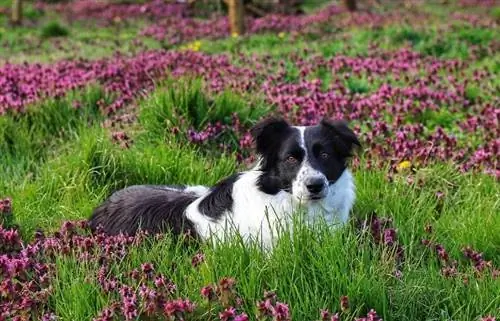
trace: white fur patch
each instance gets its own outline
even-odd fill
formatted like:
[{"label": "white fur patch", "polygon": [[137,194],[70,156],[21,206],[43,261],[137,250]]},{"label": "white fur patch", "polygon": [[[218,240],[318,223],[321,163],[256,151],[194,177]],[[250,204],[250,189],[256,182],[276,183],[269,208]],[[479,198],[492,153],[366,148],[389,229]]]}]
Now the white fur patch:
[{"label": "white fur patch", "polygon": [[[291,194],[282,191],[275,195],[265,194],[259,190],[256,183],[261,172],[256,168],[247,172],[243,172],[239,179],[234,184],[232,193],[233,201],[233,213],[225,212],[219,220],[214,220],[200,213],[198,206],[203,196],[192,203],[186,210],[186,217],[193,222],[198,234],[204,239],[208,239],[212,235],[223,242],[228,234],[237,230],[244,240],[252,239],[260,241],[265,248],[272,248],[280,224],[289,224],[291,216],[299,204]],[[335,184],[329,185],[327,197],[319,201],[304,203],[307,207],[307,221],[312,221],[321,215],[331,224],[347,222],[350,210],[354,201],[354,185],[351,174],[347,169]]]},{"label": "white fur patch", "polygon": [[198,196],[202,196],[206,194],[210,190],[208,187],[200,185],[197,185],[193,186],[187,186],[184,190],[184,192],[190,193],[194,194]]}]

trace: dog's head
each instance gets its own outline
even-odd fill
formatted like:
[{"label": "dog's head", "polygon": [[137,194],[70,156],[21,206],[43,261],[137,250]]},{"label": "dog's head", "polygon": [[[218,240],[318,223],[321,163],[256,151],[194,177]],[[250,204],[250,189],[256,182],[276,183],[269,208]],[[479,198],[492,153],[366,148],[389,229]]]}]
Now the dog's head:
[{"label": "dog's head", "polygon": [[291,193],[294,197],[303,201],[311,201],[323,199],[328,194],[328,186],[335,183],[347,167],[346,162],[351,155],[355,145],[360,146],[360,142],[353,131],[348,127],[346,121],[322,119],[316,126],[292,126],[283,119],[279,118],[268,118],[255,125],[251,130],[259,157],[259,170],[264,171],[258,183],[261,190],[266,193],[273,194],[283,191]]}]

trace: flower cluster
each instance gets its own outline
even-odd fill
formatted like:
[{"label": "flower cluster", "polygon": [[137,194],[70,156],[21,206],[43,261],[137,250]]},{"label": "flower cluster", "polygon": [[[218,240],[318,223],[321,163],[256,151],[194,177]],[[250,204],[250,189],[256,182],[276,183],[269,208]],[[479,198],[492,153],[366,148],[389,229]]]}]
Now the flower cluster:
[{"label": "flower cluster", "polygon": [[[320,321],[332,321],[349,320],[344,317],[344,314],[348,313],[350,309],[349,304],[349,298],[346,296],[342,296],[340,300],[340,308],[341,312],[333,313],[325,309],[320,310]],[[376,311],[374,309],[370,309],[370,311],[364,316],[358,317],[353,320],[360,321],[382,321],[382,318],[378,316]]]},{"label": "flower cluster", "polygon": [[[256,88],[256,82],[251,80],[256,73],[246,68],[241,68],[231,65],[228,56],[210,56],[192,52],[181,52],[150,51],[141,53],[134,57],[116,56],[112,58],[93,61],[61,61],[52,65],[32,64],[6,64],[0,67],[0,116],[10,110],[23,112],[27,106],[47,97],[61,97],[71,90],[83,87],[92,83],[97,83],[103,86],[107,92],[117,97],[110,105],[104,105],[100,106],[107,115],[122,109],[136,97],[152,89],[154,80],[164,77],[167,72],[173,76],[182,76],[188,74],[196,76],[203,76],[210,81],[211,89],[219,91],[227,87],[239,88],[241,91]],[[238,83],[236,79],[244,79]]]},{"label": "flower cluster", "polygon": [[366,316],[367,317],[357,318],[356,321],[382,321],[382,317],[381,319],[377,314],[376,311],[372,309],[373,310],[370,310]]},{"label": "flower cluster", "polygon": [[131,143],[133,142],[132,139],[124,132],[122,131],[112,132],[112,138],[113,142],[117,144],[121,147],[125,149],[129,148]]},{"label": "flower cluster", "polygon": [[492,274],[492,276],[496,278],[500,276],[500,268],[494,267],[492,263],[492,261],[488,261],[484,259],[482,253],[478,252],[470,247],[471,246],[466,246],[462,251],[465,257],[471,260],[474,266],[475,271],[479,273],[481,273],[486,270],[490,270]]},{"label": "flower cluster", "polygon": [[[494,75],[489,69],[477,70],[469,78],[463,73],[467,66],[464,62],[426,57],[406,49],[388,53],[373,47],[366,57],[352,57],[339,55],[329,59],[314,56],[308,59],[293,54],[289,59],[300,69],[297,83],[287,81],[291,74],[284,62],[262,57],[239,56],[239,61],[250,67],[235,67],[227,56],[210,56],[195,52],[151,51],[127,58],[121,56],[91,62],[81,61],[64,61],[51,65],[30,64],[18,65],[7,64],[0,68],[0,114],[10,110],[23,111],[26,106],[48,96],[60,96],[72,89],[81,87],[93,82],[98,82],[117,97],[111,104],[100,106],[106,114],[112,114],[132,103],[136,96],[153,88],[153,80],[169,74],[174,77],[189,75],[202,77],[209,91],[216,93],[228,88],[241,92],[260,91],[279,113],[289,115],[290,121],[299,124],[312,124],[322,117],[343,118],[364,125],[354,127],[361,139],[369,160],[368,166],[385,166],[388,159],[392,162],[407,160],[422,166],[434,161],[453,161],[464,171],[480,171],[499,177],[500,173],[496,160],[500,154],[500,142],[497,137],[499,111],[494,102],[487,102],[478,97],[471,97],[471,89],[493,95],[492,88],[486,85]],[[188,139],[195,144],[214,139],[223,131],[234,131],[242,137],[240,149],[244,151],[251,145],[245,130],[216,123],[202,130],[186,129]],[[461,119],[450,128],[446,119],[450,113],[460,113]],[[317,78],[318,73],[325,71],[332,76],[329,85]],[[433,114],[444,121],[443,125],[427,117]],[[383,85],[378,82],[380,78],[388,79]],[[278,72],[272,72],[278,64]]]},{"label": "flower cluster", "polygon": [[277,295],[272,291],[268,291],[264,293],[264,300],[257,303],[257,315],[259,319],[264,320],[283,321],[287,321],[291,320],[291,317],[288,305],[284,303],[277,301]]},{"label": "flower cluster", "polygon": [[[236,92],[258,92],[281,114],[287,115],[291,122],[305,125],[315,123],[322,117],[341,118],[360,124],[353,127],[360,136],[368,161],[367,166],[384,166],[388,162],[409,161],[413,164],[423,166],[435,161],[454,161],[462,171],[481,171],[499,178],[500,174],[496,160],[500,154],[500,141],[497,136],[499,110],[494,102],[488,102],[473,92],[494,96],[493,87],[487,85],[492,79],[494,73],[486,68],[477,70],[470,76],[465,75],[467,64],[457,60],[446,60],[423,56],[408,49],[387,52],[373,46],[365,57],[352,57],[340,55],[327,59],[316,56],[305,58],[293,54],[288,58],[297,69],[298,75],[283,61],[262,57],[240,55],[237,60],[239,66],[234,65],[227,55],[211,56],[196,52],[154,51],[144,52],[134,57],[119,56],[95,61],[62,61],[52,65],[28,64],[18,65],[6,64],[0,68],[0,114],[10,110],[23,111],[26,106],[48,96],[62,96],[68,91],[95,82],[101,84],[108,93],[112,93],[117,98],[109,105],[101,104],[100,108],[107,114],[112,115],[133,103],[134,99],[152,89],[155,81],[169,75],[175,77],[189,75],[203,78],[207,91],[217,93],[229,88]],[[186,128],[183,132],[189,141],[196,144],[215,139],[222,132],[232,131],[241,137],[240,151],[245,152],[250,145],[248,133],[235,122],[232,127],[220,123],[210,124],[204,129]],[[451,113],[460,115],[458,122],[451,122]],[[330,79],[328,83],[317,76],[326,73]],[[294,82],[289,81],[290,77],[296,77]]]},{"label": "flower cluster", "polygon": [[[246,17],[245,21],[247,34],[253,34],[270,32],[277,33],[282,39],[285,31],[294,35],[305,34],[325,35],[332,30],[354,26],[380,27],[387,24],[411,21],[417,24],[422,23],[428,16],[420,12],[410,12],[395,10],[384,14],[360,12],[354,13],[347,13],[342,6],[331,5],[316,12],[306,15],[295,15],[269,14],[259,18]],[[211,19],[205,20],[173,16],[161,20],[144,28],[139,34],[173,45],[201,38],[210,39],[224,38],[230,36],[230,31],[228,18],[224,16],[217,16]]]},{"label": "flower cluster", "polygon": [[476,7],[481,6],[489,8],[490,7],[494,7],[498,6],[498,2],[494,0],[462,0],[458,1],[458,4],[463,7]]},{"label": "flower cluster", "polygon": [[[451,258],[444,245],[426,239],[422,239],[422,244],[426,247],[432,249],[436,254],[441,266],[441,274],[446,278],[454,278],[461,277],[464,283],[468,283],[468,277],[466,274],[459,271],[459,262]],[[491,276],[497,279],[500,275],[500,269],[492,265],[492,261],[488,261],[484,259],[482,254],[473,249],[469,246],[465,246],[462,250],[464,257],[472,261],[475,274],[479,276],[485,275],[489,271]],[[429,234],[433,232],[428,226],[426,230]]]},{"label": "flower cluster", "polygon": [[10,198],[6,198],[4,199],[0,199],[0,213],[4,214],[8,214],[11,212],[12,206],[12,202]]},{"label": "flower cluster", "polygon": [[90,0],[81,0],[77,1],[70,1],[52,4],[41,1],[36,2],[36,7],[41,10],[54,11],[59,13],[67,17],[69,21],[80,20],[95,20],[106,23],[117,23],[125,20],[141,18],[155,20],[161,18],[176,16],[181,17],[187,15],[187,7],[185,3],[166,2],[163,0],[157,0],[147,1],[143,3],[121,3],[104,1]]},{"label": "flower cluster", "polygon": [[32,314],[36,312],[45,320],[50,320],[52,313],[46,310],[46,303],[53,290],[50,282],[54,275],[54,265],[46,262],[44,256],[39,254],[43,248],[42,244],[37,242],[26,246],[22,242],[17,230],[11,229],[7,230],[0,226],[0,276],[0,297],[2,298],[0,308],[0,319],[21,318],[29,318]]}]

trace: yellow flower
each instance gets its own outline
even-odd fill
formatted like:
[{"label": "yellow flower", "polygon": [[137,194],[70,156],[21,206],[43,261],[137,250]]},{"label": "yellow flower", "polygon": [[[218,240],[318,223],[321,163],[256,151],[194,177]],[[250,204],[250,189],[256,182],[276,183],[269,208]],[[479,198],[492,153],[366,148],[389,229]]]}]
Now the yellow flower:
[{"label": "yellow flower", "polygon": [[240,35],[236,32],[233,32],[231,36],[234,38],[236,38]]},{"label": "yellow flower", "polygon": [[397,170],[400,171],[410,168],[412,164],[411,163],[410,161],[403,161],[399,163],[396,167]]},{"label": "yellow flower", "polygon": [[284,32],[280,32],[279,34],[278,32],[278,37],[280,38],[284,38],[285,37],[285,33]]}]

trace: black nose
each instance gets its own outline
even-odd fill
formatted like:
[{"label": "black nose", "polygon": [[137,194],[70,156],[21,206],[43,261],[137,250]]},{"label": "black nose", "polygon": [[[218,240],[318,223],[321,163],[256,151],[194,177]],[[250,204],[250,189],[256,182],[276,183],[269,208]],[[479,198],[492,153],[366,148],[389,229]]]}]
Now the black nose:
[{"label": "black nose", "polygon": [[306,186],[309,192],[315,194],[319,193],[323,190],[324,186],[324,180],[320,178],[312,178],[314,179],[310,179],[307,183]]}]

